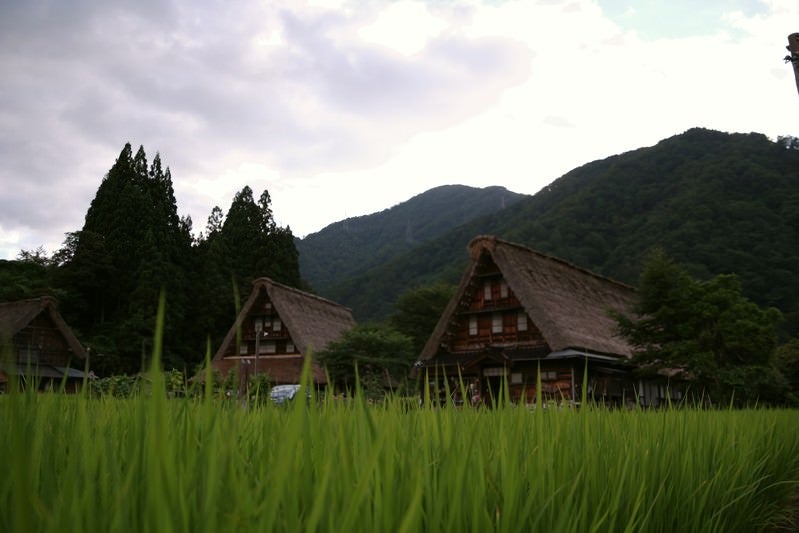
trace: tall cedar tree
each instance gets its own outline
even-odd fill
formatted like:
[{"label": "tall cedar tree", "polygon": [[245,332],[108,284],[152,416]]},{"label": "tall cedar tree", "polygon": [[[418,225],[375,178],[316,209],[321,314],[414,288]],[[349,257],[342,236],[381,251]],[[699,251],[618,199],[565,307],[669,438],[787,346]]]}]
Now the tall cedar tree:
[{"label": "tall cedar tree", "polygon": [[267,190],[263,192],[256,203],[251,187],[246,186],[234,196],[226,217],[219,206],[214,207],[208,219],[205,235],[197,243],[201,280],[199,293],[206,304],[198,313],[196,319],[212,346],[218,346],[237,314],[241,299],[249,294],[253,279],[265,276],[294,287],[301,287],[298,255],[290,228],[283,228],[276,225],[271,208],[271,198]]},{"label": "tall cedar tree", "polygon": [[53,262],[55,284],[63,293],[62,309],[69,322],[91,348],[93,370],[101,374],[138,372],[151,352],[158,298],[163,291],[167,302],[163,342],[163,360],[166,366],[182,368],[202,362],[210,338],[212,351],[235,318],[234,293],[249,293],[249,283],[255,278],[270,274],[283,283],[299,285],[299,267],[290,230],[277,227],[273,220],[268,192],[264,191],[257,206],[247,186],[234,198],[227,220],[219,208],[215,208],[209,221],[208,235],[193,243],[190,218],[179,218],[170,169],[164,169],[158,153],[149,166],[142,146],[134,155],[130,144],[126,144],[115,163],[104,178],[86,215],[84,226],[80,231],[68,234],[62,249],[55,254]]}]

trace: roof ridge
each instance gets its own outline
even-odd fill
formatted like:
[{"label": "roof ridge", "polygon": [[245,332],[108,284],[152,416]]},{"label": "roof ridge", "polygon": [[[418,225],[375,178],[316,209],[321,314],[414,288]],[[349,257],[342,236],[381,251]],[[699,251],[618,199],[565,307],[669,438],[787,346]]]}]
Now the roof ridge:
[{"label": "roof ridge", "polygon": [[317,300],[323,303],[345,309],[351,312],[352,309],[341,304],[320,296],[276,281],[266,276],[256,278],[253,282],[253,286],[262,285],[269,285],[278,287],[280,289],[286,290],[297,294],[301,296]]},{"label": "roof ridge", "polygon": [[512,242],[499,238],[494,235],[478,235],[471,240],[468,246],[470,251],[482,241],[489,241],[495,244],[489,247],[492,251],[498,243],[507,246],[523,250],[537,255],[542,258],[553,262],[562,264],[572,269],[583,272],[591,276],[620,286],[634,291],[636,290],[634,286],[595,272],[566,260],[540,251],[528,246]]},{"label": "roof ridge", "polygon": [[55,297],[48,295],[44,295],[42,296],[36,297],[17,300],[4,302],[0,302],[0,306],[17,305],[26,304],[41,303],[52,302],[54,305],[57,304],[57,300]]}]

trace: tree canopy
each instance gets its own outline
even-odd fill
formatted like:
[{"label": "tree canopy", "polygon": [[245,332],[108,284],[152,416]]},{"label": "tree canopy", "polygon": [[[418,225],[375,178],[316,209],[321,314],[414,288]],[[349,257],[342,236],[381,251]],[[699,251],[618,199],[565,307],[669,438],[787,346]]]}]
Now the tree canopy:
[{"label": "tree canopy", "polygon": [[783,317],[777,309],[760,307],[742,295],[739,281],[735,275],[719,275],[706,281],[697,281],[661,251],[657,250],[648,256],[639,284],[637,298],[631,315],[615,314],[619,331],[635,348],[633,362],[645,372],[679,371],[682,378],[693,384],[695,390],[708,395],[715,401],[734,399],[739,402],[780,401],[786,394],[786,381],[774,364],[774,355],[778,340],[777,329]]},{"label": "tree canopy", "polygon": [[164,168],[159,153],[149,165],[143,146],[134,153],[130,144],[125,145],[113,166],[104,177],[87,211],[83,228],[67,234],[63,247],[50,258],[43,257],[42,251],[23,252],[14,267],[0,268],[0,279],[6,279],[5,299],[18,299],[49,291],[59,297],[62,313],[84,343],[90,347],[92,369],[99,374],[138,372],[150,352],[159,296],[163,292],[166,297],[162,361],[174,368],[194,367],[202,361],[209,341],[216,347],[237,315],[237,295],[249,293],[252,280],[265,275],[292,286],[300,286],[298,259],[290,229],[278,227],[273,220],[270,195],[265,189],[256,202],[248,185],[235,195],[226,216],[220,207],[213,207],[205,234],[193,237],[190,217],[179,217],[170,168]]},{"label": "tree canopy", "polygon": [[347,331],[337,340],[328,344],[325,349],[317,354],[318,360],[325,368],[334,382],[340,387],[350,390],[356,390],[356,374],[360,380],[360,384],[370,396],[380,396],[385,387],[391,387],[405,379],[416,357],[411,338],[385,325],[358,325]]},{"label": "tree canopy", "polygon": [[414,353],[418,355],[433,331],[438,321],[455,291],[455,286],[439,282],[409,290],[400,295],[395,305],[395,310],[389,319],[389,324],[397,331],[401,331],[412,339]]}]

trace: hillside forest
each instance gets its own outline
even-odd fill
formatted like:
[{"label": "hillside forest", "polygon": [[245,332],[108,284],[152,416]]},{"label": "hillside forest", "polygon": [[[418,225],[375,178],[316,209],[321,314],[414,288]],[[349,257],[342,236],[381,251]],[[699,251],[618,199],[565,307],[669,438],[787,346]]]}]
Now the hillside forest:
[{"label": "hillside forest", "polygon": [[[370,329],[379,322],[411,337],[411,351],[403,356],[410,362],[432,330],[467,261],[466,244],[477,234],[491,234],[562,258],[593,271],[632,284],[638,284],[646,256],[654,249],[662,250],[698,282],[714,283],[717,275],[733,275],[743,295],[760,306],[780,310],[778,343],[783,344],[799,333],[799,204],[799,144],[792,136],[772,141],[760,134],[731,134],[694,128],[649,147],[595,161],[573,170],[532,196],[519,195],[501,187],[475,188],[453,185],[435,188],[380,213],[338,222],[301,240],[274,222],[268,190],[258,196],[247,186],[236,194],[226,212],[214,206],[203,229],[195,232],[190,217],[179,217],[170,173],[157,154],[149,163],[142,146],[135,154],[127,144],[100,184],[81,229],[67,234],[62,248],[49,257],[43,250],[22,251],[17,261],[0,261],[0,302],[53,293],[59,300],[62,314],[84,344],[90,347],[92,370],[101,375],[138,372],[150,352],[158,296],[163,290],[167,301],[163,358],[166,366],[191,371],[216,349],[235,318],[239,302],[249,294],[251,281],[263,275],[352,307],[356,320]],[[366,328],[364,338],[387,340]]]},{"label": "hillside forest", "polygon": [[[648,252],[657,247],[685,268],[689,275],[703,281],[720,274],[737,274],[744,294],[761,306],[778,308],[786,316],[781,328],[785,337],[799,334],[799,187],[799,141],[792,137],[779,138],[776,142],[759,133],[735,134],[695,128],[650,146],[577,167],[535,194],[489,214],[475,218],[417,244],[413,250],[385,258],[381,264],[349,278],[342,278],[319,293],[352,308],[358,321],[388,318],[401,291],[439,281],[457,285],[467,262],[466,244],[477,235],[489,234],[539,250],[617,280],[636,285]],[[343,238],[343,228],[330,226],[327,235],[330,243]],[[300,254],[301,273],[315,286],[310,270],[306,275],[305,258]],[[408,220],[425,220],[426,212],[405,213]]]}]

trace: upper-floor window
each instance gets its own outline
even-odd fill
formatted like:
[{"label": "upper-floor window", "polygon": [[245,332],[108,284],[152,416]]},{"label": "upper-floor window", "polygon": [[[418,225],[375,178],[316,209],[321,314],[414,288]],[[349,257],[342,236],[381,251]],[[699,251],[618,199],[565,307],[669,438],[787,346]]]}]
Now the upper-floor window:
[{"label": "upper-floor window", "polygon": [[242,343],[239,348],[239,354],[242,355],[247,355],[248,353],[248,347],[247,343]]},{"label": "upper-floor window", "polygon": [[263,321],[262,317],[256,317],[253,319],[254,325],[254,331],[259,332],[263,330]]},{"label": "upper-floor window", "polygon": [[476,316],[470,316],[469,319],[469,334],[470,336],[474,336],[478,335],[478,321]]},{"label": "upper-floor window", "polygon": [[259,354],[272,354],[276,353],[276,343],[273,341],[267,341],[265,342],[261,342],[259,346]]},{"label": "upper-floor window", "polygon": [[272,323],[272,327],[273,331],[277,332],[281,331],[282,325],[281,319],[277,317],[273,319]]},{"label": "upper-floor window", "polygon": [[503,330],[503,318],[501,313],[494,313],[492,316],[492,333],[501,333]]},{"label": "upper-floor window", "polygon": [[489,301],[492,300],[492,287],[490,282],[486,282],[483,287],[484,299],[485,301]]},{"label": "upper-floor window", "polygon": [[294,342],[288,341],[286,344],[286,353],[295,353],[295,347],[293,343]]},{"label": "upper-floor window", "polygon": [[504,299],[508,297],[509,293],[508,289],[508,285],[504,279],[500,282],[500,298]]},{"label": "upper-floor window", "polygon": [[528,321],[527,316],[525,312],[519,312],[517,315],[517,331],[528,331]]}]

